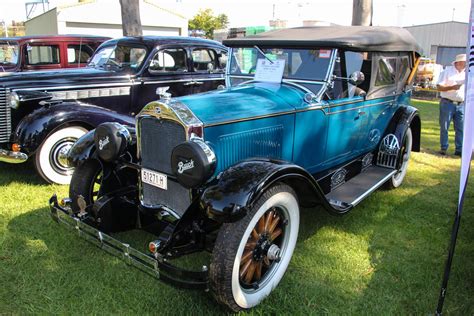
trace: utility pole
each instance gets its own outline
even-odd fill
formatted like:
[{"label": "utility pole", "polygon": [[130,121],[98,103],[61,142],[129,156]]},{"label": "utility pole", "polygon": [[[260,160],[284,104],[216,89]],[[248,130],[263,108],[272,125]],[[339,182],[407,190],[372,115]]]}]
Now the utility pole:
[{"label": "utility pole", "polygon": [[353,6],[352,25],[357,26],[371,26],[372,24],[373,6],[372,0],[353,0]]}]

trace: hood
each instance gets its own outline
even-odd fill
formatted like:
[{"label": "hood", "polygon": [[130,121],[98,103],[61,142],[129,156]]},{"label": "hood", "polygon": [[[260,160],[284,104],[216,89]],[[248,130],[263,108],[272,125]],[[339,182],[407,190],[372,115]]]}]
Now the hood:
[{"label": "hood", "polygon": [[7,75],[2,76],[0,72],[0,86],[11,86],[15,88],[38,86],[38,87],[45,86],[55,86],[74,83],[90,83],[91,80],[99,80],[109,78],[108,83],[111,78],[119,78],[130,77],[130,75],[123,73],[118,73],[111,71],[102,70],[91,68],[75,68],[73,69],[64,69],[41,71],[22,72],[10,73]]},{"label": "hood", "polygon": [[237,120],[268,115],[277,113],[290,112],[295,110],[295,106],[299,105],[303,102],[304,92],[297,88],[290,86],[280,84],[264,83],[253,83],[250,84],[194,95],[179,98],[205,125],[211,125],[232,120]]}]

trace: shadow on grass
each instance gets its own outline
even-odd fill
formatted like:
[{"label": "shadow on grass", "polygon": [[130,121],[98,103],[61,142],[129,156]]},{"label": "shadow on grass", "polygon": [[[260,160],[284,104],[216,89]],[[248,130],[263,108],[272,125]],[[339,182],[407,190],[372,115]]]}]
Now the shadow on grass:
[{"label": "shadow on grass", "polygon": [[8,185],[13,182],[25,183],[39,185],[46,185],[46,182],[38,175],[34,166],[34,162],[30,158],[27,162],[19,164],[12,164],[0,162],[0,175],[1,173],[0,182],[0,186]]},{"label": "shadow on grass", "polygon": [[[7,278],[3,290],[15,299],[16,303],[10,302],[10,312],[29,312],[66,313],[77,310],[81,313],[97,313],[101,312],[127,314],[136,313],[157,314],[180,314],[187,313],[196,314],[205,310],[213,314],[222,314],[226,310],[216,304],[210,294],[197,291],[178,289],[163,283],[132,267],[121,260],[110,255],[79,237],[74,231],[69,230],[53,221],[49,215],[49,208],[41,208],[17,216],[8,223],[5,246],[6,250],[2,255],[0,273]],[[142,245],[140,233],[135,239],[135,244]],[[11,311],[11,304],[15,304],[16,309]],[[45,296],[49,298],[48,303],[44,301]]]}]

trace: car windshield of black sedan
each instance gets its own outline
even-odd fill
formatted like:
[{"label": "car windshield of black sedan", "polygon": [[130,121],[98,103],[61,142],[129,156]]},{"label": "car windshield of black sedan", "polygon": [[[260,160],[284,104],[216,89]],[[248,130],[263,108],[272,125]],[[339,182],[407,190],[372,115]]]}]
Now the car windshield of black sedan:
[{"label": "car windshield of black sedan", "polygon": [[[332,50],[328,49],[304,49],[270,48],[262,48],[260,52],[257,48],[244,47],[246,48],[234,48],[232,51],[232,58],[230,68],[230,76],[252,76],[255,74],[257,61],[259,59],[266,58],[270,60],[282,59],[285,60],[285,65],[283,77],[287,79],[318,81],[322,81],[326,80],[332,54]],[[266,55],[262,56],[262,51]]]},{"label": "car windshield of black sedan", "polygon": [[17,64],[18,60],[19,52],[19,48],[17,44],[13,44],[9,42],[0,42],[0,64]]},{"label": "car windshield of black sedan", "polygon": [[110,46],[104,47],[95,53],[88,65],[89,67],[101,69],[105,69],[115,71],[129,71],[136,72],[143,63],[147,52],[145,48],[141,47],[136,47],[121,45],[117,45],[115,46]]}]

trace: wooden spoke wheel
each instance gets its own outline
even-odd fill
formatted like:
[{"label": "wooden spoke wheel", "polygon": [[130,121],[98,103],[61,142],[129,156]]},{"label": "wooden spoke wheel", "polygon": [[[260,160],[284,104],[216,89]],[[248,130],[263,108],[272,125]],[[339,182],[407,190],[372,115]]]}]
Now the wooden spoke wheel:
[{"label": "wooden spoke wheel", "polygon": [[240,281],[243,286],[252,287],[252,283],[256,286],[255,282],[259,282],[268,270],[273,262],[279,260],[281,246],[278,242],[279,237],[282,235],[286,222],[281,220],[281,216],[276,208],[272,208],[261,217],[252,231],[245,246],[240,265]]},{"label": "wooden spoke wheel", "polygon": [[210,268],[210,282],[213,293],[218,301],[234,311],[251,308],[259,304],[278,284],[284,275],[292,256],[296,243],[299,226],[299,207],[295,192],[286,184],[276,184],[263,193],[244,217],[237,222],[224,224],[220,230],[214,248]]}]

